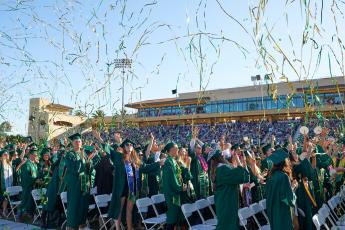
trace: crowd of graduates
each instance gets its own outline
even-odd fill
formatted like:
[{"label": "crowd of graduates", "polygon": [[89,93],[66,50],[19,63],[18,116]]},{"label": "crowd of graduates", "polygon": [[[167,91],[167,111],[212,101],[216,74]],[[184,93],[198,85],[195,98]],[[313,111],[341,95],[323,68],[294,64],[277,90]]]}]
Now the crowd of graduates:
[{"label": "crowd of graduates", "polygon": [[[293,141],[293,137],[287,136],[285,143],[277,144],[274,134],[263,146],[253,145],[250,138],[246,137],[236,143],[227,142],[227,137],[223,135],[216,141],[207,143],[200,139],[200,127],[192,127],[189,143],[182,145],[171,141],[160,145],[152,133],[148,135],[146,143],[138,143],[126,138],[120,130],[114,132],[112,138],[104,139],[97,129],[92,131],[93,141],[85,140],[81,134],[75,133],[67,139],[61,140],[56,144],[47,144],[37,145],[29,137],[25,143],[0,143],[1,162],[0,166],[2,218],[8,218],[8,201],[6,197],[6,188],[17,185],[22,185],[21,204],[16,214],[20,220],[31,220],[36,209],[30,192],[36,188],[45,188],[41,225],[45,228],[55,223],[58,228],[65,217],[67,229],[87,229],[88,208],[92,198],[89,193],[93,187],[97,187],[97,194],[112,194],[107,217],[113,219],[117,230],[124,226],[129,230],[142,228],[135,203],[138,198],[149,197],[160,193],[164,194],[167,211],[166,229],[186,229],[186,224],[181,211],[181,205],[214,195],[217,220],[217,229],[239,229],[238,209],[266,198],[267,213],[271,229],[313,229],[312,217],[324,203],[339,190],[344,181],[345,159],[343,155],[345,148],[343,136],[329,137],[329,129],[320,127],[320,131],[312,137],[305,132],[302,140]],[[64,214],[59,194],[67,191],[67,218]]]}]

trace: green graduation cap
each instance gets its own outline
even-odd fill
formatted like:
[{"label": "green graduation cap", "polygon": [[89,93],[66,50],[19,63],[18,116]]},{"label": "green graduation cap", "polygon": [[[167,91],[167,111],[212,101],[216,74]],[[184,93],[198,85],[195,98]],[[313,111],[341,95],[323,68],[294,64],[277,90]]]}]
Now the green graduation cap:
[{"label": "green graduation cap", "polygon": [[269,158],[273,163],[274,164],[276,165],[282,162],[287,158],[288,158],[288,153],[282,149],[281,148],[276,150],[275,150]]},{"label": "green graduation cap", "polygon": [[15,147],[15,144],[11,143],[7,145],[6,144],[5,149],[7,149],[9,151],[14,151]]},{"label": "green graduation cap", "polygon": [[44,156],[46,154],[50,154],[51,150],[51,148],[47,147],[46,147],[42,149],[40,153],[41,156]]},{"label": "green graduation cap", "polygon": [[28,145],[29,150],[30,149],[35,148],[37,148],[37,144],[36,143],[32,143]]},{"label": "green graduation cap", "polygon": [[124,148],[127,144],[132,144],[133,148],[135,145],[136,144],[132,141],[128,139],[126,139],[121,143],[120,147]]},{"label": "green graduation cap", "polygon": [[319,145],[317,145],[315,151],[316,149],[316,153],[325,153],[324,149]]},{"label": "green graduation cap", "polygon": [[231,148],[232,151],[233,149],[233,151],[238,149],[239,147],[239,145],[238,144],[234,144]]},{"label": "green graduation cap", "polygon": [[81,140],[81,134],[80,133],[76,133],[70,136],[69,137],[70,140],[72,141],[77,140]]},{"label": "green graduation cap", "polygon": [[262,149],[263,153],[266,154],[271,148],[271,144],[268,144],[262,147]]},{"label": "green graduation cap", "polygon": [[1,158],[4,153],[8,153],[8,150],[7,149],[3,149],[1,150],[0,151],[0,156]]},{"label": "green graduation cap", "polygon": [[212,159],[216,157],[218,157],[222,155],[222,154],[221,150],[214,150],[216,151],[211,151],[208,155],[207,160],[208,162]]},{"label": "green graduation cap", "polygon": [[33,154],[37,155],[38,149],[37,148],[33,148],[29,150],[29,154]]},{"label": "green graduation cap", "polygon": [[91,154],[94,150],[94,146],[85,146],[87,145],[83,146],[84,151],[87,155]]},{"label": "green graduation cap", "polygon": [[174,147],[173,146],[176,144],[173,142],[169,142],[169,143],[165,145],[164,150],[163,148],[162,152],[165,153],[169,152],[170,149]]}]

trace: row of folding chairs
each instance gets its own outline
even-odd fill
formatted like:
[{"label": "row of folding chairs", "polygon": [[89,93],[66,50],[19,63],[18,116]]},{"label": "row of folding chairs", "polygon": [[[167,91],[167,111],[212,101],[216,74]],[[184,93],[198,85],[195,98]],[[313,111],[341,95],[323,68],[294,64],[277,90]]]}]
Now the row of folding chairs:
[{"label": "row of folding chairs", "polygon": [[[181,207],[182,212],[187,223],[189,227],[189,229],[196,230],[201,230],[216,229],[217,223],[217,219],[216,214],[211,206],[214,205],[214,196],[211,196],[206,199],[202,199],[198,200],[194,203],[184,204]],[[197,213],[197,215],[200,219],[202,223],[200,224],[194,224],[194,226],[190,220],[190,219],[194,213]],[[203,216],[204,210],[208,210],[211,214],[211,218],[207,218],[204,214]]]},{"label": "row of folding chairs", "polygon": [[[270,228],[268,217],[265,210],[266,210],[266,199],[264,199],[256,203],[252,203],[249,207],[245,207],[238,210],[238,214],[240,222],[240,225],[244,227],[245,230],[249,229],[247,228],[248,220],[253,217],[255,223],[257,226],[259,230],[269,230]],[[260,222],[257,216],[257,215],[261,213],[262,214],[264,218],[266,223],[264,224],[260,223]]]},{"label": "row of folding chairs", "polygon": [[[60,192],[60,197],[62,205],[66,219],[63,223],[61,227],[62,227],[66,224],[67,220],[67,214],[68,216],[67,209],[68,203],[67,196],[67,192],[62,192],[61,194]],[[90,195],[95,198],[97,193],[97,187],[95,187],[90,190]],[[96,204],[90,204],[88,208],[88,212],[90,212],[96,208]],[[89,224],[88,220],[87,219],[87,224]]]},{"label": "row of folding chairs", "polygon": [[312,219],[315,226],[317,230],[324,228],[328,230],[331,229],[345,229],[345,186],[342,186],[340,192],[335,195],[324,204],[322,206],[318,211],[318,213],[313,216]]}]

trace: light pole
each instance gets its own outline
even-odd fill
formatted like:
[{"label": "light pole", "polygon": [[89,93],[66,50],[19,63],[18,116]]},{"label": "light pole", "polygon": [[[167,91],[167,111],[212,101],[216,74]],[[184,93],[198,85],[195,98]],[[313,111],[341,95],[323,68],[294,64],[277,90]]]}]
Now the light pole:
[{"label": "light pole", "polygon": [[122,119],[122,123],[123,123],[124,115],[124,93],[125,75],[125,69],[131,69],[132,63],[132,59],[124,58],[120,59],[116,59],[114,60],[115,68],[120,69],[122,69],[122,102],[121,115]]}]

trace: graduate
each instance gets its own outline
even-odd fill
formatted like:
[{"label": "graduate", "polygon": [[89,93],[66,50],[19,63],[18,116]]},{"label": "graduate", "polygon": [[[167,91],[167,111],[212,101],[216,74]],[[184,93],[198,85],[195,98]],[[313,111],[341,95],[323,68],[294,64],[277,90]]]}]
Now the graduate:
[{"label": "graduate", "polygon": [[[159,193],[160,184],[161,176],[161,171],[159,166],[156,170],[152,170],[149,172],[142,172],[147,176],[148,196],[150,197]],[[156,162],[159,161],[159,147],[156,140],[155,141],[155,137],[151,134],[150,142],[146,147],[145,145],[144,154],[145,152],[144,157],[143,163],[144,162],[147,164],[151,164]]]},{"label": "graduate", "polygon": [[29,152],[29,159],[25,161],[26,162],[21,165],[20,171],[21,169],[21,186],[22,186],[21,209],[24,213],[32,217],[33,213],[35,209],[34,206],[34,202],[32,197],[31,192],[35,187],[35,183],[37,182],[38,176],[38,154],[37,156],[38,151],[37,147],[32,147]]},{"label": "graduate", "polygon": [[57,203],[59,199],[59,188],[60,182],[59,171],[59,167],[61,160],[63,157],[65,153],[65,145],[61,144],[58,151],[54,155],[51,166],[52,176],[49,181],[48,183],[46,195],[47,199],[47,203],[43,205],[42,220],[42,228],[47,228],[52,218],[50,217],[53,215],[54,211],[59,211],[58,203]]},{"label": "graduate", "polygon": [[163,193],[164,194],[168,210],[167,211],[167,222],[166,220],[167,225],[166,230],[173,230],[177,225],[180,219],[182,214],[181,209],[181,200],[180,193],[186,191],[187,187],[184,183],[183,185],[182,171],[178,164],[176,160],[178,153],[178,147],[176,143],[170,142],[165,147],[163,152],[166,152],[168,156],[162,169]]},{"label": "graduate", "polygon": [[39,164],[39,179],[40,177],[43,181],[42,187],[46,188],[50,179],[52,174],[51,167],[51,161],[50,157],[51,149],[50,147],[44,147],[41,151],[40,156],[41,154],[41,158]]},{"label": "graduate", "polygon": [[7,208],[8,204],[8,200],[4,197],[4,193],[6,192],[6,188],[13,186],[13,172],[12,163],[11,163],[7,149],[2,149],[4,150],[0,150],[0,155],[1,159],[0,166],[0,192],[2,204],[2,215],[3,217],[7,217],[8,213]]},{"label": "graduate", "polygon": [[211,178],[213,182],[215,197],[215,203],[218,223],[216,229],[220,230],[233,229],[239,229],[238,217],[239,199],[239,185],[245,183],[249,182],[249,173],[246,169],[241,166],[242,164],[238,158],[237,154],[233,154],[233,158],[237,161],[237,167],[234,167],[227,162],[222,156],[222,150],[213,150],[208,156],[207,162],[211,162]]},{"label": "graduate", "polygon": [[262,147],[262,151],[265,157],[261,162],[261,166],[260,167],[262,168],[260,168],[262,172],[269,171],[271,170],[273,165],[272,162],[269,157],[272,153],[273,149],[271,144],[268,144]]},{"label": "graduate", "polygon": [[84,229],[86,226],[86,219],[88,211],[89,201],[89,196],[90,190],[92,186],[92,175],[93,173],[92,162],[88,160],[88,159],[82,148],[82,144],[81,135],[77,133],[70,136],[69,138],[72,142],[73,149],[66,154],[65,159],[64,175],[63,176],[66,182],[67,190],[67,198],[68,202],[67,211],[67,229]]},{"label": "graduate", "polygon": [[197,137],[199,132],[199,128],[195,128],[193,134],[193,136],[190,142],[190,146],[189,151],[188,153],[191,158],[191,162],[190,169],[192,176],[192,181],[196,195],[197,200],[198,199],[207,198],[209,195],[209,187],[208,166],[207,162],[203,156],[202,153],[202,147],[204,144]]},{"label": "graduate", "polygon": [[295,205],[296,197],[293,191],[297,185],[297,181],[294,181],[292,188],[290,181],[291,181],[291,170],[289,164],[288,157],[288,153],[282,149],[277,149],[279,150],[274,151],[270,157],[271,162],[272,161],[273,165],[272,169],[267,180],[266,189],[266,196],[267,213],[269,220],[270,225],[270,229],[275,230],[293,230],[292,209]]}]

